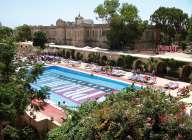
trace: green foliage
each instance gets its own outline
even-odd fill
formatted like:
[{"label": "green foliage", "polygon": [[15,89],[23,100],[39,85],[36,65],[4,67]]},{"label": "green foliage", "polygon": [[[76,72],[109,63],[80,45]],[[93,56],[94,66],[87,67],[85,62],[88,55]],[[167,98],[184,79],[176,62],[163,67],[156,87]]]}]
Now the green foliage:
[{"label": "green foliage", "polygon": [[[188,19],[188,15],[181,10],[182,9],[172,8],[161,7],[155,11],[151,16],[150,19],[156,26],[156,27],[161,29],[161,32],[163,32],[163,36],[162,37],[164,40],[164,42],[168,42],[170,43],[175,40],[177,41],[185,39],[186,35],[187,35]],[[178,33],[180,37],[176,40],[176,34],[178,37]]]},{"label": "green foliage", "polygon": [[9,125],[7,125],[4,129],[3,131],[4,137],[5,140],[37,140],[39,139],[37,135],[37,133],[34,128],[33,128],[30,126],[26,126],[22,128],[18,129]]},{"label": "green foliage", "polygon": [[7,27],[0,27],[0,40],[1,42],[7,39],[8,38],[12,38],[13,36],[13,30],[11,28]]},{"label": "green foliage", "polygon": [[26,41],[31,41],[32,39],[32,35],[30,26],[29,26],[25,24],[21,26],[18,26],[16,29],[16,40],[19,41],[23,41],[21,42],[28,40]]},{"label": "green foliage", "polygon": [[50,88],[48,87],[42,87],[39,91],[38,90],[36,94],[35,92],[37,99],[41,100],[45,101],[43,100],[47,99],[50,94],[49,92]]},{"label": "green foliage", "polygon": [[120,11],[123,21],[127,22],[128,23],[133,23],[138,20],[139,20],[138,13],[138,9],[133,5],[127,3],[123,3],[121,8]]},{"label": "green foliage", "polygon": [[[163,94],[153,90],[149,89],[144,89],[140,91],[134,91],[128,90],[120,93],[107,96],[107,100],[99,104],[95,102],[89,102],[81,106],[78,111],[73,111],[69,112],[69,116],[68,121],[64,122],[62,126],[51,131],[48,135],[48,140],[63,140],[68,139],[79,140],[90,139],[88,140],[106,139],[104,140],[133,139],[141,140],[147,138],[147,132],[150,139],[161,138],[161,139],[166,137],[170,139],[175,139],[179,133],[181,135],[188,139],[191,135],[191,125],[192,119],[186,115],[178,116],[179,113],[183,113],[180,109],[179,104],[176,99],[167,96]],[[146,122],[147,118],[151,118],[152,122],[152,127],[147,127]],[[162,119],[164,115],[164,117],[168,119]]]},{"label": "green foliage", "polygon": [[127,55],[128,56],[123,56],[119,57],[119,59],[117,61],[117,65],[120,67],[122,67],[126,69],[132,69],[134,60],[138,59],[137,58]]},{"label": "green foliage", "polygon": [[13,60],[16,53],[16,44],[15,46],[14,42],[7,42],[3,43],[0,43],[0,80],[3,82],[9,82],[10,79],[12,74],[14,71],[14,67],[13,63],[12,59]]},{"label": "green foliage", "polygon": [[37,64],[33,66],[35,67],[32,68],[31,75],[28,77],[27,82],[30,83],[37,81],[36,80],[37,77],[38,79],[38,76],[42,74],[44,70],[44,66],[43,68],[44,64]]},{"label": "green foliage", "polygon": [[71,56],[71,51],[67,51],[66,54],[66,58],[70,58]]},{"label": "green foliage", "polygon": [[37,33],[36,31],[33,35],[33,45],[36,46],[40,46],[43,50],[45,48],[45,44],[47,41],[48,40],[47,37],[46,33],[39,31]]},{"label": "green foliage", "polygon": [[[30,99],[28,95],[31,91],[29,83],[33,81],[35,81],[38,76],[38,74],[41,74],[42,70],[42,66],[40,65],[36,65],[33,69],[32,67],[32,71],[30,74],[27,70],[22,68],[18,69],[18,72],[16,72],[17,67],[21,66],[16,61],[13,65],[13,61],[16,53],[16,48],[15,43],[11,40],[7,39],[2,41],[4,42],[0,44],[0,139],[4,139],[2,137],[2,132],[3,130],[5,139],[9,140],[21,140],[30,139],[30,136],[23,138],[25,137],[21,137],[24,136],[24,132],[22,132],[23,134],[19,134],[21,133],[20,129],[23,129],[17,127],[19,122],[20,117],[24,112],[26,108],[30,101]],[[30,134],[32,138],[37,139],[35,138]],[[3,126],[8,126],[4,128]],[[25,133],[27,133],[27,129]]]},{"label": "green foliage", "polygon": [[8,127],[7,125],[3,131],[4,137],[4,139],[9,140],[19,140],[19,136],[18,131],[17,129],[13,127],[8,125]]},{"label": "green foliage", "polygon": [[187,49],[187,43],[183,41],[180,43],[180,45],[183,51]]},{"label": "green foliage", "polygon": [[101,63],[100,61],[101,65],[106,65],[108,63],[108,59],[105,55],[101,57]]},{"label": "green foliage", "polygon": [[110,26],[110,30],[107,32],[107,36],[109,47],[110,45],[111,49],[122,49],[128,46],[131,47],[135,46],[134,45],[135,40],[140,38],[143,32],[146,27],[146,22],[141,21],[141,20],[138,16],[138,11],[136,7],[127,3],[123,3],[121,8],[120,5],[119,0],[105,0],[103,4],[98,5],[95,10],[94,12],[99,15],[98,16],[98,17],[108,22]]},{"label": "green foliage", "polygon": [[76,55],[76,60],[83,60],[83,53],[82,55],[79,51]]},{"label": "green foliage", "polygon": [[173,60],[175,59],[164,59],[164,60],[167,65],[168,71],[167,72],[168,76],[171,76],[176,78],[177,77],[178,78],[180,73],[179,69],[183,67],[186,63],[185,62],[177,61]]},{"label": "green foliage", "polygon": [[188,33],[187,40],[191,42],[192,42],[192,15],[189,20]]},{"label": "green foliage", "polygon": [[100,53],[90,53],[88,56],[88,62],[100,63]]},{"label": "green foliage", "polygon": [[75,50],[71,50],[71,58],[74,59],[75,59]]}]

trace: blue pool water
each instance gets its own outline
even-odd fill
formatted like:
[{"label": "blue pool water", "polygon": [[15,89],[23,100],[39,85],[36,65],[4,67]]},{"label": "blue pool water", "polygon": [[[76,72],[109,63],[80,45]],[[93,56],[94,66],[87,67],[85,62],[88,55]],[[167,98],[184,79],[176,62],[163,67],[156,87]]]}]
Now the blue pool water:
[{"label": "blue pool water", "polygon": [[48,66],[50,67],[46,67],[42,75],[38,78],[36,82],[31,84],[32,88],[39,90],[42,87],[46,86],[50,88],[50,100],[57,104],[59,101],[61,105],[64,104],[70,107],[76,107],[80,105],[82,103],[89,100],[94,100],[100,97],[113,92],[114,91],[119,91],[130,86],[130,84],[123,82],[103,77],[81,72],[73,69],[60,67],[58,66]]}]

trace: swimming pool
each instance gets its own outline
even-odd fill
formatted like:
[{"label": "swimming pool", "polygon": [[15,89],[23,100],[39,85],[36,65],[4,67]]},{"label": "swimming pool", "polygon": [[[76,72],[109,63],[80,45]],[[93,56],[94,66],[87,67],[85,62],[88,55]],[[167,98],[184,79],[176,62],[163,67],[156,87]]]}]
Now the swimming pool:
[{"label": "swimming pool", "polygon": [[122,81],[113,80],[109,78],[100,76],[93,75],[69,68],[56,66],[50,66],[45,68],[43,74],[38,77],[37,81],[31,84],[32,88],[39,90],[42,87],[46,86],[50,88],[50,100],[54,102],[57,105],[59,101],[62,106],[64,104],[70,107],[76,107],[85,102],[89,100],[95,100],[95,99],[111,93],[115,91],[119,91],[131,85],[127,83]]}]

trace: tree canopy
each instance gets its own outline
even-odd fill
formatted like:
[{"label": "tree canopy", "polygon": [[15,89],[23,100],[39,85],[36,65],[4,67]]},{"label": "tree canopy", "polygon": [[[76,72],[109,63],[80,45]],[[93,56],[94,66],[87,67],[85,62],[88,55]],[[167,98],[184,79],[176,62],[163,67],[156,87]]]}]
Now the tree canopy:
[{"label": "tree canopy", "polygon": [[188,33],[187,40],[192,42],[192,14],[190,18],[189,17],[189,22]]},{"label": "tree canopy", "polygon": [[170,44],[173,41],[178,41],[183,40],[186,38],[188,25],[188,14],[185,13],[180,9],[174,7],[170,8],[164,7],[160,7],[151,15],[150,19],[153,24],[155,24],[156,27],[160,29],[163,34],[162,38],[166,41],[163,42]]},{"label": "tree canopy", "polygon": [[18,26],[16,29],[16,40],[19,41],[23,41],[21,42],[28,40],[26,41],[31,41],[32,39],[32,35],[30,26],[29,26],[25,24],[21,26]]},{"label": "tree canopy", "polygon": [[38,46],[42,48],[42,50],[45,46],[46,41],[47,43],[47,36],[45,32],[37,31],[39,32],[35,32],[33,35],[33,44],[34,46]]},{"label": "tree canopy", "polygon": [[109,45],[111,48],[112,49],[121,49],[127,47],[127,46],[132,47],[134,46],[134,42],[141,37],[141,36],[143,32],[146,27],[147,23],[142,21],[139,17],[138,14],[138,9],[133,5],[127,3],[123,3],[122,6],[120,5],[119,0],[105,0],[104,3],[97,6],[94,11],[98,16],[98,18],[99,18],[105,21],[109,24],[110,28],[108,32],[107,33],[107,37]]},{"label": "tree canopy", "polygon": [[0,43],[0,81],[3,82],[9,82],[10,79],[12,74],[14,71],[14,69],[13,60],[16,53],[16,44],[15,46],[14,42],[3,42],[5,43]]},{"label": "tree canopy", "polygon": [[13,30],[12,29],[8,27],[0,26],[0,42],[7,40],[7,38],[12,38],[13,36]]},{"label": "tree canopy", "polygon": [[[8,38],[12,38],[8,35],[7,38],[1,41],[0,46],[0,138],[1,140],[5,139],[16,140],[25,140],[30,138],[28,137],[24,137],[22,136],[30,134],[32,139],[39,139],[36,137],[36,133],[33,128],[26,126],[27,127],[20,126],[20,116],[23,115],[27,106],[30,102],[31,98],[29,93],[33,92],[30,87],[30,83],[34,81],[35,81],[39,74],[41,74],[42,70],[42,65],[35,65],[32,69],[30,75],[29,72],[24,68],[22,68],[18,69],[19,66],[17,61],[13,61],[15,60],[15,56],[17,51],[16,46],[14,41]],[[43,98],[47,95],[45,90],[42,90],[39,98]],[[19,70],[17,72],[16,69],[17,69]],[[36,138],[32,137],[35,136]]]}]

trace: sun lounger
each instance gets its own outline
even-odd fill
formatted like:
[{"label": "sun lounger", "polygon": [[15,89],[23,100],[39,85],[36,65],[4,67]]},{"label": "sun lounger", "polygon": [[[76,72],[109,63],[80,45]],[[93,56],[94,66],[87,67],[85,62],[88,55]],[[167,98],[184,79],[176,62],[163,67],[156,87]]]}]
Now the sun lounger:
[{"label": "sun lounger", "polygon": [[121,70],[113,70],[111,74],[114,76],[118,76],[118,77],[126,75],[125,74],[125,72]]},{"label": "sun lounger", "polygon": [[97,72],[101,72],[102,71],[102,67],[94,67],[93,66],[92,71]]},{"label": "sun lounger", "polygon": [[149,81],[146,82],[149,84],[156,84],[156,77],[151,77]]},{"label": "sun lounger", "polygon": [[179,84],[177,83],[170,82],[167,84],[165,84],[165,88],[173,89],[177,89],[179,86]]}]

